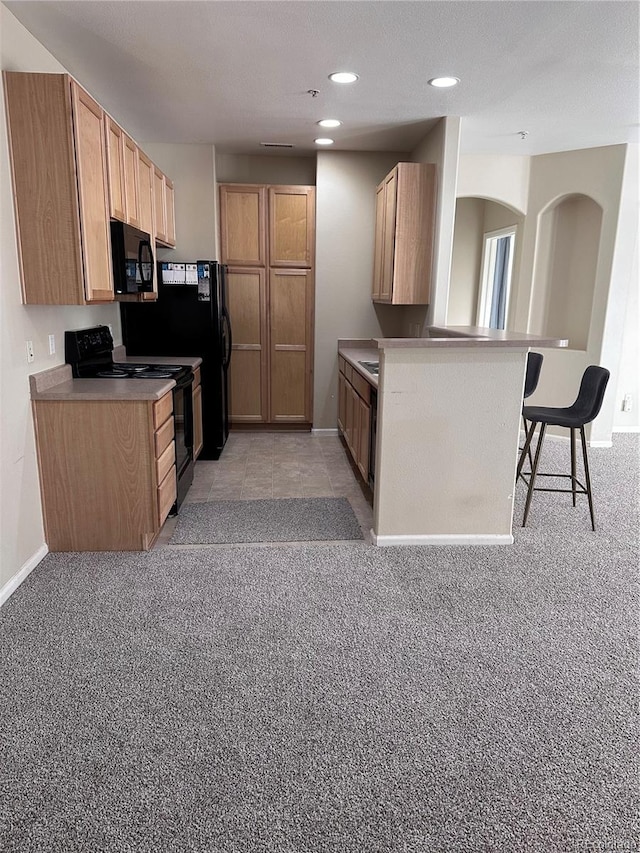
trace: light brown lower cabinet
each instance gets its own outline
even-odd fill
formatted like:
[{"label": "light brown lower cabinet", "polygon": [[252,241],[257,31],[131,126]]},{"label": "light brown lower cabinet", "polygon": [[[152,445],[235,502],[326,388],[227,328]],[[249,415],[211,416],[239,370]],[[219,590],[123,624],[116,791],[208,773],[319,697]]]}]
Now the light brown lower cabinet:
[{"label": "light brown lower cabinet", "polygon": [[203,446],[202,402],[201,372],[199,367],[194,370],[193,394],[192,398],[193,418],[193,451],[194,461],[198,458]]},{"label": "light brown lower cabinet", "polygon": [[368,481],[371,411],[371,385],[341,357],[339,357],[338,394],[338,428],[343,436],[348,449],[364,480]]},{"label": "light brown lower cabinet", "polygon": [[173,407],[173,396],[170,392],[158,401],[73,400],[69,401],[37,400],[33,404],[46,540],[50,551],[75,551],[148,550],[156,538],[176,498],[176,476]]}]

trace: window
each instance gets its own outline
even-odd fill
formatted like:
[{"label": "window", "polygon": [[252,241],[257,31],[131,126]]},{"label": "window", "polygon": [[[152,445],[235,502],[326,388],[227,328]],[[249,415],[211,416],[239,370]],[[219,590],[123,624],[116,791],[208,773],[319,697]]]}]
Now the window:
[{"label": "window", "polygon": [[508,312],[512,273],[516,226],[485,233],[481,271],[481,284],[478,307],[477,325],[495,329],[505,329]]}]

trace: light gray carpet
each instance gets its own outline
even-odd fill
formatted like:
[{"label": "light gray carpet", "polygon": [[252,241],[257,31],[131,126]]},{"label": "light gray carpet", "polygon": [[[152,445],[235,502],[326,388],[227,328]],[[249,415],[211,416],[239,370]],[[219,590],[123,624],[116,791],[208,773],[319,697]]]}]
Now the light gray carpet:
[{"label": "light gray carpet", "polygon": [[341,498],[305,498],[217,501],[182,505],[176,527],[169,544],[196,544],[311,541],[322,540],[350,540],[363,538],[358,521],[348,500]]},{"label": "light gray carpet", "polygon": [[638,445],[626,437],[611,450],[592,453],[601,524],[595,535],[588,530],[588,512],[570,508],[559,526],[541,502],[512,547],[375,549],[363,543],[166,549],[146,554],[50,554],[0,610],[0,696],[2,700],[0,759],[0,847],[4,853],[424,853],[576,853],[639,849],[637,673]]}]

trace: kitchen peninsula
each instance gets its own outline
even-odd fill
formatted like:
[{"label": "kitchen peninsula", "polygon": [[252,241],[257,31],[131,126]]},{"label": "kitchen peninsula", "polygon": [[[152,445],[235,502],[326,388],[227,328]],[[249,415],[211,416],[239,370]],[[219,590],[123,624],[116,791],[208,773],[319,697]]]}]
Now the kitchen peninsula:
[{"label": "kitchen peninsula", "polygon": [[[376,437],[372,455],[375,461],[374,514],[372,540],[377,545],[511,544],[515,479],[527,354],[530,348],[566,347],[567,340],[472,327],[432,327],[427,330],[426,337],[338,341],[339,361],[352,378],[356,375],[377,388]],[[379,376],[374,376],[360,362],[379,362]]]}]

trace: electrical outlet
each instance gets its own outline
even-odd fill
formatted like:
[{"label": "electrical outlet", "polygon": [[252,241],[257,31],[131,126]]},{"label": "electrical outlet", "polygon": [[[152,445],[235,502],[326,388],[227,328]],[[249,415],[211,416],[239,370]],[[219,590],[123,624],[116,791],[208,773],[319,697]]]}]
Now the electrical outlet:
[{"label": "electrical outlet", "polygon": [[630,412],[632,409],[632,398],[631,394],[625,394],[622,403],[622,411],[626,412]]},{"label": "electrical outlet", "polygon": [[27,363],[31,363],[34,362],[35,357],[34,353],[33,342],[29,340],[26,341]]},{"label": "electrical outlet", "polygon": [[51,334],[48,336],[49,348],[49,354],[51,355],[55,354],[56,350],[55,341],[55,335]]}]

